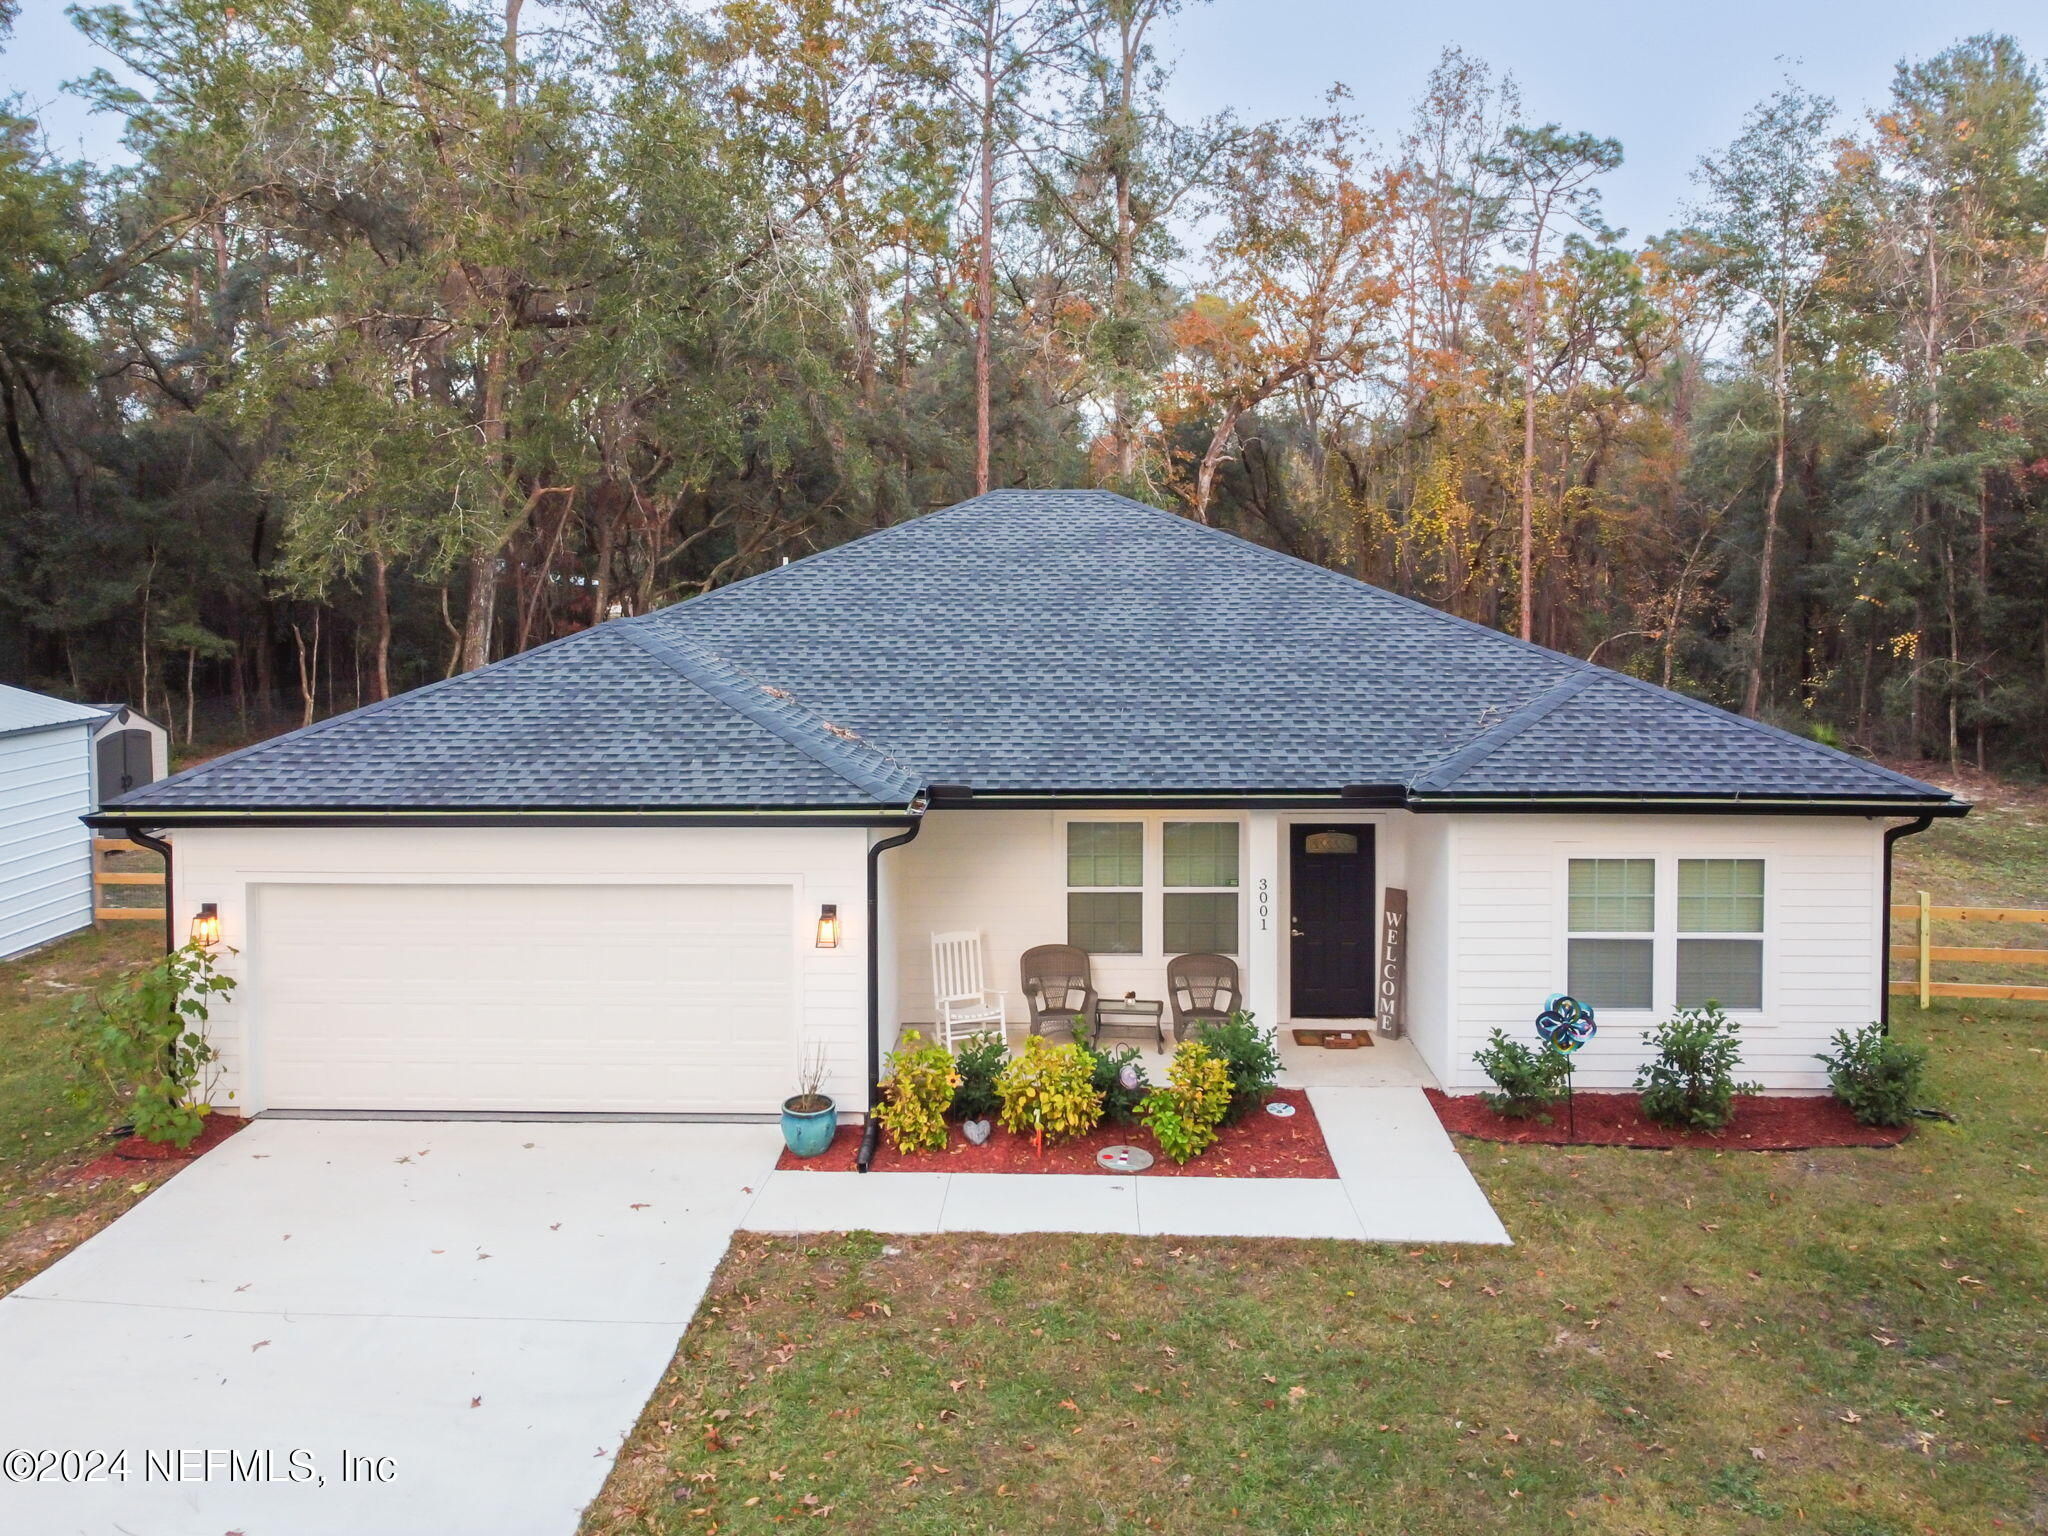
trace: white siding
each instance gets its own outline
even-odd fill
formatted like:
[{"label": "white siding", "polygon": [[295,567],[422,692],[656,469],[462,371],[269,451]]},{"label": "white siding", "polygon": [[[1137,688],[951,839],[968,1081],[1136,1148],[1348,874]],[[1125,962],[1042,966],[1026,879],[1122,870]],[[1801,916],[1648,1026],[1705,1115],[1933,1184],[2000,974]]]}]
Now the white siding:
[{"label": "white siding", "polygon": [[[1826,1076],[1813,1058],[1836,1030],[1869,1023],[1878,1012],[1883,823],[1861,818],[1806,817],[1488,816],[1446,817],[1453,918],[1450,965],[1455,1020],[1447,1061],[1424,1055],[1449,1090],[1469,1092],[1486,1086],[1471,1057],[1496,1026],[1516,1039],[1533,1040],[1533,1021],[1548,994],[1564,990],[1566,861],[1572,857],[1759,857],[1766,861],[1765,997],[1762,1013],[1738,1016],[1744,1030],[1743,1078],[1776,1090],[1823,1090]],[[1576,1081],[1585,1088],[1628,1088],[1645,1053],[1640,1035],[1673,1007],[1669,926],[1657,939],[1657,1008],[1643,1012],[1608,1011],[1599,1017],[1600,1034],[1578,1056]],[[1660,912],[1672,905],[1665,865],[1660,864]]]},{"label": "white siding", "polygon": [[1449,1081],[1448,1067],[1452,1044],[1452,977],[1455,960],[1450,871],[1455,828],[1451,818],[1425,815],[1408,818],[1406,828],[1409,904],[1407,1034],[1438,1081]]},{"label": "white siding", "polygon": [[91,810],[90,724],[83,722],[0,737],[0,955],[13,955],[86,926],[92,921],[90,833],[79,818]]},{"label": "white siding", "polygon": [[[983,811],[929,812],[917,841],[880,856],[891,889],[896,1012],[883,1018],[888,1022],[931,1022],[934,1018],[930,944],[932,933],[974,928],[984,934],[984,964],[990,987],[1005,991],[1013,1023],[1027,1017],[1019,989],[1019,964],[1023,950],[1039,944],[1065,942],[1066,928],[1064,872],[1056,850],[1053,811]],[[1101,957],[1097,972],[1098,989],[1109,991],[1112,980],[1136,971],[1135,957]],[[1117,980],[1116,992],[1140,984]]]},{"label": "white siding", "polygon": [[[199,904],[211,901],[221,911],[226,970],[246,984],[259,971],[248,949],[263,940],[250,921],[264,887],[323,884],[444,886],[452,903],[464,900],[464,887],[491,892],[509,886],[571,887],[686,885],[772,885],[789,889],[796,1026],[790,1034],[790,1092],[802,1052],[812,1041],[825,1044],[830,1068],[826,1088],[845,1112],[865,1107],[865,863],[869,832],[864,828],[375,828],[192,829],[176,832],[174,911],[180,933]],[[225,1074],[214,1100],[252,1114],[266,1107],[260,1066],[263,1005],[260,989],[246,986],[216,1010],[210,1029]],[[843,927],[839,948],[821,951],[814,944],[819,905],[836,903]],[[563,954],[562,966],[595,964],[591,957]],[[675,985],[688,988],[690,976],[677,975]]]}]

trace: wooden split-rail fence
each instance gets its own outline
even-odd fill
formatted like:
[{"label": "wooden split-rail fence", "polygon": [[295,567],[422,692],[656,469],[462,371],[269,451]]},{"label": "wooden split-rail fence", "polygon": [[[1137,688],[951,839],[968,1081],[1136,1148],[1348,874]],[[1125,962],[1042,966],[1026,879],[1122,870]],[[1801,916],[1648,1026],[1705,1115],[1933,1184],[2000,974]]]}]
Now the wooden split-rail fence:
[{"label": "wooden split-rail fence", "polygon": [[1916,924],[1916,979],[1891,982],[1891,993],[1917,996],[1920,1009],[1927,1008],[1932,997],[1943,997],[2048,1002],[2048,986],[1995,983],[1943,982],[1930,979],[1936,962],[2034,966],[2048,966],[2048,947],[2015,948],[1939,945],[1932,942],[1935,923],[1998,923],[2048,925],[2048,910],[1933,906],[1927,892],[1919,892],[1917,904],[1891,906],[1892,920]]},{"label": "wooden split-rail fence", "polygon": [[93,906],[95,922],[136,920],[164,921],[166,913],[161,901],[157,906],[117,906],[109,904],[105,893],[108,888],[123,886],[153,886],[161,890],[165,884],[164,871],[127,871],[106,869],[105,861],[109,855],[152,852],[139,844],[126,839],[94,836],[92,840]]}]

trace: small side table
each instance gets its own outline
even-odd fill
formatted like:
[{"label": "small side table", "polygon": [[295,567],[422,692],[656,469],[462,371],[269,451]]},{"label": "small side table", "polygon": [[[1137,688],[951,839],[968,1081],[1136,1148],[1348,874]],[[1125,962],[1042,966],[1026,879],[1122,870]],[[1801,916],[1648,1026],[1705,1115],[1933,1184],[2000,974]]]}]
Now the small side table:
[{"label": "small side table", "polygon": [[1165,1006],[1163,1001],[1128,998],[1103,998],[1098,1000],[1095,1021],[1098,1034],[1115,1029],[1148,1031],[1154,1034],[1158,1048],[1163,1051],[1166,1045],[1163,1021]]}]

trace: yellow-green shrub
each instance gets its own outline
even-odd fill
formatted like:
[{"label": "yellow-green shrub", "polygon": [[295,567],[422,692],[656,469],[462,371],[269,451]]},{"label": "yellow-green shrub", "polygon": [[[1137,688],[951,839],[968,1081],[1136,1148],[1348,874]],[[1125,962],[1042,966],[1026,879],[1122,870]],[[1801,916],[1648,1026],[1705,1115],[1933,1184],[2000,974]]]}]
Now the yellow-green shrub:
[{"label": "yellow-green shrub", "polygon": [[1004,1066],[996,1081],[1002,1126],[1014,1133],[1031,1134],[1041,1130],[1047,1140],[1081,1135],[1096,1127],[1103,1110],[1103,1095],[1092,1085],[1093,1057],[1077,1043],[1053,1045],[1040,1035],[1027,1037],[1023,1051]]},{"label": "yellow-green shrub", "polygon": [[905,1029],[897,1049],[887,1058],[887,1072],[882,1085],[888,1095],[876,1114],[899,1152],[943,1149],[948,1142],[944,1117],[960,1080],[950,1053],[942,1045],[925,1043],[919,1031]]},{"label": "yellow-green shrub", "polygon": [[1179,1045],[1168,1068],[1168,1086],[1150,1094],[1138,1107],[1138,1116],[1149,1128],[1165,1154],[1182,1165],[1216,1142],[1217,1129],[1230,1109],[1232,1086],[1226,1063],[1207,1047],[1194,1041]]}]

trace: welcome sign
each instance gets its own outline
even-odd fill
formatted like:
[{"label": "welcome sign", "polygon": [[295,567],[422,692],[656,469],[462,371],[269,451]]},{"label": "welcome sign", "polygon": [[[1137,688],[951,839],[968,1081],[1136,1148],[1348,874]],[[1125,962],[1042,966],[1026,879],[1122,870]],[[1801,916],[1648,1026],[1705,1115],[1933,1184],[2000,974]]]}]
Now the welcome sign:
[{"label": "welcome sign", "polygon": [[1384,892],[1382,926],[1375,973],[1377,1032],[1385,1038],[1400,1038],[1405,1028],[1405,963],[1408,931],[1408,898],[1405,889],[1387,888]]}]

